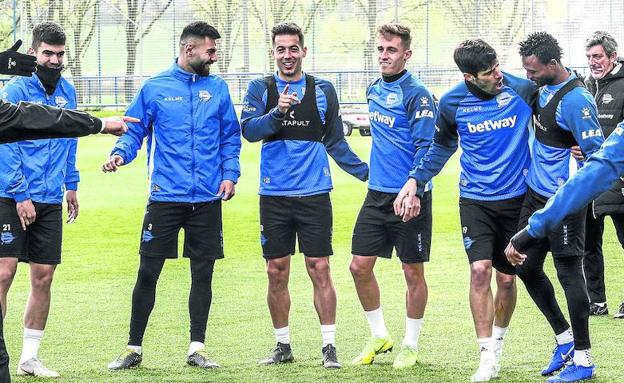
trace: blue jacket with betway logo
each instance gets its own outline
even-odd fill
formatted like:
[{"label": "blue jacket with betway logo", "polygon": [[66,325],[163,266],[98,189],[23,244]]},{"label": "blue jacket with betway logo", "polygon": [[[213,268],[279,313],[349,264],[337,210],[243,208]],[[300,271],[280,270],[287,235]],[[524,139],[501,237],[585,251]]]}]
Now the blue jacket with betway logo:
[{"label": "blue jacket with betway logo", "polygon": [[[571,132],[587,158],[599,148],[604,140],[598,119],[597,108],[593,96],[585,87],[577,87],[564,95],[557,107],[555,117],[560,128]],[[576,170],[577,166],[576,162],[571,156],[570,149],[555,148],[542,143],[536,139],[532,139],[532,160],[527,182],[530,188],[544,197],[551,197],[556,191]],[[539,91],[539,100],[540,106],[546,105],[556,92],[570,81],[577,77],[572,73],[567,80],[558,85],[541,87]]]},{"label": "blue jacket with betway logo", "polygon": [[584,208],[589,203],[605,191],[609,190],[618,179],[624,176],[624,123],[620,123],[604,142],[602,146],[587,159],[583,167],[562,186],[547,203],[544,208],[536,212],[529,218],[527,231],[534,238],[543,238],[561,223],[566,216]]},{"label": "blue jacket with betway logo", "polygon": [[141,147],[143,139],[147,136],[148,167],[151,201],[184,202],[205,202],[221,198],[216,194],[223,179],[237,182],[240,172],[239,161],[240,145],[240,128],[226,83],[216,75],[202,76],[186,72],[175,63],[170,69],[147,80],[137,94],[128,109],[126,115],[141,119],[140,123],[129,124],[129,129],[117,142],[111,153],[121,155],[126,165],[132,161]]},{"label": "blue jacket with betway logo", "polygon": [[504,86],[501,92],[495,96],[488,95],[474,86],[462,81],[440,99],[440,110],[436,123],[437,130],[434,141],[418,166],[410,172],[410,177],[417,180],[419,195],[428,181],[440,172],[444,165],[457,149],[459,140],[462,150],[460,161],[462,171],[460,177],[460,197],[480,200],[500,200],[518,197],[526,192],[525,177],[528,171],[530,159],[528,140],[528,126],[532,119],[532,105],[536,96],[537,89],[531,81],[504,73]]},{"label": "blue jacket with betway logo", "polygon": [[[0,197],[15,199],[16,203],[29,199],[41,203],[58,204],[62,203],[64,190],[77,190],[79,179],[79,173],[76,167],[76,157],[77,139],[73,138],[55,139],[32,140],[0,145]],[[53,94],[48,96],[38,76],[34,74],[30,77],[15,77],[2,89],[2,100],[16,104],[25,101],[70,109],[76,109],[76,95],[74,87],[65,79],[61,77]]]},{"label": "blue jacket with betway logo", "polygon": [[[327,126],[321,142],[298,140],[274,140],[262,143],[260,166],[260,195],[281,196],[307,196],[329,192],[332,188],[332,183],[327,154],[345,171],[363,181],[368,178],[368,166],[353,153],[344,137],[336,92],[331,82],[315,77],[316,104],[321,122]],[[282,128],[283,119],[276,106],[265,114],[268,96],[266,81],[261,78],[250,82],[244,101],[241,119],[242,123],[243,135],[249,142],[256,142],[272,136]],[[301,100],[305,93],[305,73],[299,81],[287,83],[274,73],[278,93],[282,93],[285,87],[289,83],[289,93],[296,93]]]},{"label": "blue jacket with betway logo", "polygon": [[371,173],[369,183],[369,189],[388,193],[398,193],[407,180],[409,171],[419,163],[432,140],[435,130],[435,117],[437,113],[437,109],[434,98],[424,85],[408,71],[394,82],[387,82],[380,78],[372,82],[367,90],[367,94],[372,140],[372,145],[370,161]]}]

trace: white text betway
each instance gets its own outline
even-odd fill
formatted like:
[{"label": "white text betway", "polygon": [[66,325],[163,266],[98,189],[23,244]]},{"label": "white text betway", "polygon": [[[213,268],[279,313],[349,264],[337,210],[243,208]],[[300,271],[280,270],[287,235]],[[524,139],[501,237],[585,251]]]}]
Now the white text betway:
[{"label": "white text betway", "polygon": [[503,128],[513,128],[515,125],[517,119],[517,115],[515,115],[510,117],[498,120],[486,120],[481,123],[477,124],[472,124],[468,122],[467,126],[470,133],[473,133],[497,130]]},{"label": "white text betway", "polygon": [[387,116],[382,114],[377,111],[375,111],[369,113],[369,119],[373,121],[385,124],[387,124],[391,129],[395,123],[396,117]]}]

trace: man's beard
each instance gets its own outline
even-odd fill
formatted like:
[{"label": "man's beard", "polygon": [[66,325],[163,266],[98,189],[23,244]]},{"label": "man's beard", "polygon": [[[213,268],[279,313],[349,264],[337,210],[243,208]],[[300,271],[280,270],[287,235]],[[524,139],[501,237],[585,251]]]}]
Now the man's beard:
[{"label": "man's beard", "polygon": [[199,62],[201,63],[194,64],[190,64],[191,68],[193,68],[194,72],[199,75],[202,76],[208,76],[210,73],[210,65],[215,62],[209,62],[207,63],[203,62]]}]

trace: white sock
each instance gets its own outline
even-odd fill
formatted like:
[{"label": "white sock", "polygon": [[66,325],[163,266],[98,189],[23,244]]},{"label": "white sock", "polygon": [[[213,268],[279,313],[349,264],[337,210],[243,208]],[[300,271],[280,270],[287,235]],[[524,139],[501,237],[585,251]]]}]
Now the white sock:
[{"label": "white sock", "polygon": [[587,349],[585,350],[575,350],[573,360],[575,365],[588,367],[593,365],[593,362],[591,354],[591,349]]},{"label": "white sock", "polygon": [[190,343],[187,356],[193,355],[192,354],[199,350],[205,349],[205,347],[204,343],[195,341],[194,341]]},{"label": "white sock", "polygon": [[561,333],[556,335],[556,341],[558,345],[560,345],[572,342],[574,340],[573,335],[571,328],[568,328],[568,329]]},{"label": "white sock", "polygon": [[141,346],[131,345],[127,345],[127,348],[141,355],[142,353],[142,348]]},{"label": "white sock", "polygon": [[365,311],[365,312],[369,325],[372,336],[376,338],[387,338],[389,335],[385,323],[383,316],[383,312],[381,306],[379,308],[371,311]]},{"label": "white sock", "polygon": [[487,338],[478,338],[477,341],[481,353],[485,353],[484,352],[493,354],[492,355],[492,359],[494,356],[494,351],[492,339],[491,337]]},{"label": "white sock", "polygon": [[289,327],[290,326],[286,326],[282,328],[274,328],[274,332],[276,339],[277,342],[284,344],[290,344]]},{"label": "white sock", "polygon": [[337,325],[334,324],[330,325],[322,325],[320,326],[323,343],[323,347],[327,346],[329,344],[335,345],[335,340],[336,326]]},{"label": "white sock", "polygon": [[606,306],[607,302],[602,302],[600,303],[593,303],[596,305],[602,308],[602,307]]},{"label": "white sock", "polygon": [[36,358],[38,354],[39,347],[44,334],[44,330],[38,330],[34,329],[24,328],[23,339],[23,344],[22,353],[20,358],[19,363],[20,364],[32,358]]},{"label": "white sock", "polygon": [[417,319],[413,319],[406,316],[405,336],[402,344],[410,347],[416,349],[418,348],[418,344],[419,336],[423,323],[423,318]]},{"label": "white sock", "polygon": [[501,342],[503,341],[508,329],[508,327],[503,328],[498,326],[494,325],[492,329],[492,340]]}]

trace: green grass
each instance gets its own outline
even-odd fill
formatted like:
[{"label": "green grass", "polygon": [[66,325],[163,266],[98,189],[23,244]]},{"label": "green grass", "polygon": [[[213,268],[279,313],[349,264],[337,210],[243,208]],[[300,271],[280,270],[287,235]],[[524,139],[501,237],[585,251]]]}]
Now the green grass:
[{"label": "green grass", "polygon": [[[214,299],[209,321],[207,340],[209,352],[224,368],[213,371],[201,371],[184,366],[188,337],[187,299],[190,282],[188,260],[182,259],[167,262],[158,285],[157,300],[145,338],[143,366],[136,370],[111,373],[104,367],[126,346],[131,298],[138,261],[139,232],[147,195],[145,154],[116,174],[104,174],[98,169],[115,141],[111,137],[95,136],[80,140],[78,162],[82,180],[79,188],[80,218],[65,228],[63,262],[56,272],[51,313],[40,354],[47,364],[62,374],[61,382],[154,382],[353,381],[466,382],[478,364],[478,353],[468,302],[468,267],[459,229],[457,195],[457,156],[435,181],[433,244],[431,260],[426,267],[430,296],[420,343],[420,363],[416,368],[398,372],[390,368],[395,353],[379,356],[373,366],[355,368],[348,364],[368,339],[368,328],[349,273],[351,231],[366,190],[366,185],[333,166],[334,245],[333,274],[338,293],[337,341],[339,356],[346,367],[338,371],[327,371],[320,367],[321,340],[318,320],[312,304],[312,289],[300,254],[294,255],[290,287],[292,302],[290,326],[296,362],[288,366],[259,367],[256,361],[267,355],[274,343],[270,318],[265,302],[266,278],[259,241],[258,204],[257,196],[259,144],[244,144],[241,159],[243,173],[235,198],[224,206],[225,260],[218,262],[213,284]],[[549,356],[553,341],[551,331],[521,285],[518,306],[506,342],[500,381],[543,382],[538,372]],[[591,319],[595,361],[598,366],[598,382],[623,382],[622,347],[624,343],[624,322],[602,317]],[[388,327],[395,340],[400,342],[404,329],[404,283],[399,261],[379,261],[376,270],[382,290],[382,302]],[[22,265],[10,292],[5,330],[13,373],[20,353],[22,332],[21,318],[28,291],[28,268]],[[613,306],[624,298],[623,257],[609,223],[605,238],[608,299]],[[368,159],[371,138],[355,135],[348,139],[355,152]],[[555,281],[560,302],[564,302],[559,285]],[[548,259],[548,273],[553,276],[552,262]],[[30,380],[16,378],[17,383]]]}]

